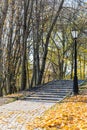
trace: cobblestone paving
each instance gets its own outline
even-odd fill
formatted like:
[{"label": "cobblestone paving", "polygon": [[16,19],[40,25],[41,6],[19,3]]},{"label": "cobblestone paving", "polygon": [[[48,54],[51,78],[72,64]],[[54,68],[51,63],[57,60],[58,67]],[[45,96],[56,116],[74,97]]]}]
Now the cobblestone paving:
[{"label": "cobblestone paving", "polygon": [[14,102],[1,106],[0,107],[0,130],[26,130],[26,126],[27,122],[31,121],[32,120],[36,117],[40,115],[46,110],[53,105],[55,104],[53,103],[39,102],[29,101],[25,101],[19,100]]}]

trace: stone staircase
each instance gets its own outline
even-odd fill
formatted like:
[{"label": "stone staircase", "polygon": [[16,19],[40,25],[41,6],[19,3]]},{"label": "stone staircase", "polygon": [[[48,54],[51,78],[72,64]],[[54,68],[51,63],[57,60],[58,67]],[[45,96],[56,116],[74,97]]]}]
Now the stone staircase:
[{"label": "stone staircase", "polygon": [[[27,100],[46,102],[56,102],[61,100],[66,97],[66,96],[72,92],[73,88],[73,81],[71,80],[54,80],[46,84],[41,87],[39,87],[35,89],[35,87],[32,91],[31,89],[32,92],[33,93],[25,98]],[[81,79],[78,83],[79,84],[83,83],[82,82]]]}]

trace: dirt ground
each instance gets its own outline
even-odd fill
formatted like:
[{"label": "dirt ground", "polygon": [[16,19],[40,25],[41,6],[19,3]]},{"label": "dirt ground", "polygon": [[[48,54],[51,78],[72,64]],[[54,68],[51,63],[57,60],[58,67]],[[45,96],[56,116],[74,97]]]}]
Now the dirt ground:
[{"label": "dirt ground", "polygon": [[0,98],[0,106],[5,105],[3,104],[7,104],[14,101],[22,99],[27,96],[31,95],[33,93],[29,91],[22,91],[22,92],[11,94],[1,97]]},{"label": "dirt ground", "polygon": [[11,102],[14,101],[13,98],[8,98],[0,97],[0,106]]}]

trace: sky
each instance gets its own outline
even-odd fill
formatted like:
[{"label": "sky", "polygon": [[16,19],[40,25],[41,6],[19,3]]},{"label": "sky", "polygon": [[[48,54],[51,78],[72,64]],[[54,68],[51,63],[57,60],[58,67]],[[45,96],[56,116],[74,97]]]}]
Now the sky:
[{"label": "sky", "polygon": [[77,3],[79,1],[80,1],[85,4],[87,1],[87,0],[65,0],[65,5],[70,7],[71,5],[71,8],[73,4],[74,8],[77,8],[74,6],[77,6],[76,2]]}]

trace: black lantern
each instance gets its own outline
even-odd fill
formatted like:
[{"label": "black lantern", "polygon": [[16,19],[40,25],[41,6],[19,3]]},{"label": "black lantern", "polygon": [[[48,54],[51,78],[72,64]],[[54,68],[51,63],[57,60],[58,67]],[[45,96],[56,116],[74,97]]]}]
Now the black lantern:
[{"label": "black lantern", "polygon": [[77,43],[78,31],[76,30],[72,30],[72,36],[74,40],[74,73],[73,86],[73,94],[76,95],[78,94],[78,82],[77,69]]}]

